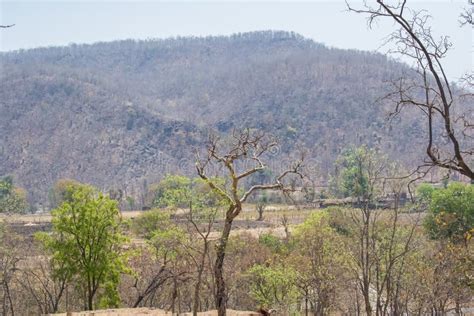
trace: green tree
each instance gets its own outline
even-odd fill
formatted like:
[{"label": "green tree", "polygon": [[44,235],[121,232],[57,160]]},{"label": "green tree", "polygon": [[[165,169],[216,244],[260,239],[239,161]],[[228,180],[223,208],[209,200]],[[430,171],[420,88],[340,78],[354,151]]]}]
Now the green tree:
[{"label": "green tree", "polygon": [[[153,206],[157,207],[180,208],[187,208],[191,207],[194,211],[203,210],[206,208],[213,207],[224,206],[224,199],[207,185],[206,182],[199,178],[193,179],[184,176],[176,175],[166,175],[164,179],[162,180],[153,188],[154,192],[154,199]],[[216,178],[211,179],[222,185],[224,180]]]},{"label": "green tree", "polygon": [[363,146],[356,148],[352,148],[345,150],[341,156],[336,160],[335,169],[335,173],[330,182],[331,189],[336,196],[343,197],[353,197],[363,201],[367,201],[373,198],[375,186],[370,182],[376,179],[376,173],[383,167],[381,163],[383,159],[379,158],[377,154],[374,150],[370,149],[365,146]]},{"label": "green tree", "polygon": [[0,179],[0,212],[9,213],[25,213],[28,209],[29,205],[28,204],[25,190],[14,186],[13,179],[10,175]]},{"label": "green tree", "polygon": [[279,265],[267,266],[257,264],[250,268],[248,272],[251,279],[251,294],[256,301],[260,304],[262,308],[268,308],[277,307],[289,311],[292,305],[296,303],[298,298],[298,290],[296,286],[297,274],[296,270],[290,266]]},{"label": "green tree", "polygon": [[[173,175],[168,175],[159,183],[155,201],[155,205],[162,207],[175,208],[188,208],[187,218],[192,228],[189,232],[197,237],[191,239],[202,241],[202,247],[189,247],[193,249],[190,254],[194,261],[197,269],[197,273],[195,286],[193,308],[193,315],[197,315],[199,307],[200,291],[205,264],[209,254],[211,240],[210,235],[219,208],[226,205],[226,200],[220,195],[209,187],[205,181],[199,178],[191,179],[183,176]],[[223,179],[213,178],[216,183],[223,184]]]},{"label": "green tree", "polygon": [[141,237],[145,239],[146,244],[138,247],[137,255],[149,254],[155,269],[152,270],[151,274],[143,274],[142,265],[133,265],[135,278],[133,289],[136,290],[138,295],[132,305],[134,308],[140,306],[149,299],[152,300],[169,280],[173,287],[170,299],[172,300],[171,309],[174,311],[178,294],[178,285],[182,280],[183,276],[189,273],[189,265],[186,256],[186,245],[188,241],[185,230],[178,226],[171,220],[169,212],[158,209],[153,209],[142,214],[133,222],[132,229]]},{"label": "green tree", "polygon": [[13,188],[13,178],[10,176],[4,176],[0,181],[0,198],[4,198],[5,196],[9,195]]},{"label": "green tree", "polygon": [[465,184],[457,182],[453,182],[446,188],[433,191],[429,211],[425,221],[425,227],[432,238],[437,239],[448,239],[455,242],[467,240],[471,232],[474,228],[474,186],[469,184]]},{"label": "green tree", "polygon": [[429,204],[431,201],[432,195],[435,190],[435,188],[431,185],[427,183],[423,183],[419,185],[416,190],[418,199],[418,202],[422,203],[426,203]]},{"label": "green tree", "polygon": [[117,306],[119,302],[117,287],[121,273],[126,271],[124,256],[122,252],[122,247],[126,239],[121,232],[121,217],[116,202],[100,193],[93,187],[86,185],[79,185],[74,187],[68,200],[63,202],[58,208],[52,211],[52,234],[41,233],[37,236],[44,244],[45,248],[51,252],[53,262],[62,262],[55,271],[58,275],[67,275],[84,294],[85,300],[84,305],[87,310],[92,310],[97,304],[97,296],[100,295],[99,306]]},{"label": "green tree", "polygon": [[301,224],[296,227],[293,234],[295,244],[293,253],[289,260],[298,271],[298,286],[303,294],[306,304],[306,315],[308,306],[307,301],[312,306],[314,315],[326,315],[339,299],[338,295],[347,284],[349,268],[350,254],[341,236],[339,236],[336,230],[330,226],[330,222],[331,218],[327,212],[318,212],[313,214]]},{"label": "green tree", "polygon": [[49,191],[49,200],[51,208],[55,208],[62,204],[63,202],[67,201],[71,201],[73,193],[77,187],[81,186],[81,183],[75,180],[69,179],[59,179]]},{"label": "green tree", "polygon": [[187,177],[183,176],[175,175],[166,175],[159,183],[152,188],[154,197],[153,200],[153,206],[156,207],[188,207],[188,202],[191,197],[191,188],[192,180]]}]

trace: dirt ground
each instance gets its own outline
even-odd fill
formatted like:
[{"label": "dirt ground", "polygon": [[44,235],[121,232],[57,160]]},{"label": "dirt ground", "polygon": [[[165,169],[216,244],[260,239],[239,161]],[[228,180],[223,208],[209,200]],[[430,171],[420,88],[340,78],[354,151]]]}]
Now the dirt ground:
[{"label": "dirt ground", "polygon": [[[84,312],[77,312],[54,314],[50,314],[57,316],[125,316],[129,315],[134,316],[171,316],[172,313],[157,309],[143,308],[125,308],[123,309],[115,309],[99,310]],[[243,311],[227,310],[227,315],[232,316],[257,316],[262,314],[255,312],[247,311]],[[216,316],[218,311],[212,310],[213,311],[201,312],[197,315],[204,316]],[[192,313],[183,313],[178,315],[188,316],[193,314]]]}]

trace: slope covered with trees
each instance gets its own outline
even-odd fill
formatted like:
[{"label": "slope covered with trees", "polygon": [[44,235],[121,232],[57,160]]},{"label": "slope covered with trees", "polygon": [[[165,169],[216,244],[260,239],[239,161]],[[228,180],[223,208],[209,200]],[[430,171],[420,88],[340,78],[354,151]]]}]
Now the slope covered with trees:
[{"label": "slope covered with trees", "polygon": [[149,183],[154,183],[166,173],[195,173],[192,148],[205,140],[209,127],[225,133],[235,128],[257,128],[278,137],[282,146],[278,152],[287,153],[299,148],[308,149],[311,163],[319,166],[322,175],[327,173],[337,155],[347,146],[362,144],[382,149],[391,157],[411,162],[418,154],[417,139],[423,132],[420,123],[407,112],[391,126],[385,121],[391,105],[375,101],[386,93],[384,82],[400,75],[408,67],[375,53],[329,48],[293,33],[265,31],[230,36],[139,41],[130,40],[64,47],[42,48],[1,54],[0,93],[0,175],[12,174],[18,184],[29,192],[31,201],[45,203],[48,191],[57,179],[70,178],[94,184],[104,190],[119,189],[139,200]]}]

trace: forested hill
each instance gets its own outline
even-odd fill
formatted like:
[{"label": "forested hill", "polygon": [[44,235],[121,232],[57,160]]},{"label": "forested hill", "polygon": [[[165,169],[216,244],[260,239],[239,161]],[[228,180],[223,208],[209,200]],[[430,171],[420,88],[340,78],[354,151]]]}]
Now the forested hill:
[{"label": "forested hill", "polygon": [[399,76],[404,66],[376,53],[329,48],[293,33],[264,31],[234,35],[229,37],[183,38],[141,41],[129,40],[98,44],[35,49],[1,54],[0,121],[0,175],[12,174],[18,184],[28,191],[33,202],[46,201],[48,190],[58,178],[72,178],[94,184],[103,189],[120,188],[137,197],[147,184],[154,182],[167,172],[176,172],[182,169],[192,170],[192,148],[202,143],[209,125],[225,134],[235,128],[249,127],[262,129],[279,136],[284,153],[303,146],[311,152],[312,161],[318,161],[322,175],[326,173],[341,150],[348,145],[364,143],[384,150],[395,158],[410,160],[416,155],[414,141],[420,134],[420,124],[409,116],[395,124],[392,130],[386,122],[388,106],[374,101],[386,92],[385,81]]}]

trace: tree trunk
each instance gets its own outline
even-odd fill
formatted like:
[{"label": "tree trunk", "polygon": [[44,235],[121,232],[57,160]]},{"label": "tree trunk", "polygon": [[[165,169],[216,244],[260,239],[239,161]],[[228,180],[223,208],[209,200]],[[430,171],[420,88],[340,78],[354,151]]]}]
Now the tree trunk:
[{"label": "tree trunk", "polygon": [[305,302],[305,316],[308,316],[308,298],[306,293]]},{"label": "tree trunk", "polygon": [[176,277],[174,277],[173,280],[173,286],[172,303],[172,315],[174,315],[176,310],[175,308],[177,296],[178,296],[177,289],[177,284]]},{"label": "tree trunk", "polygon": [[229,237],[232,225],[232,219],[230,216],[226,216],[223,230],[217,246],[216,253],[216,258],[214,266],[214,272],[216,285],[215,302],[218,313],[218,316],[226,316],[226,292],[225,283],[223,275],[223,271],[225,254],[228,238]]},{"label": "tree trunk", "polygon": [[200,291],[202,280],[202,276],[205,265],[205,261],[208,251],[208,241],[204,239],[204,247],[203,252],[201,258],[200,266],[198,268],[198,274],[194,292],[193,312],[193,316],[197,316],[198,310],[199,312],[200,295]]},{"label": "tree trunk", "polygon": [[91,292],[88,295],[88,310],[91,310],[89,311],[93,310],[93,296]]},{"label": "tree trunk", "polygon": [[91,311],[92,309],[93,311],[93,296],[94,298],[93,289],[93,282],[91,279],[90,275],[88,275],[87,278],[87,310]]}]

